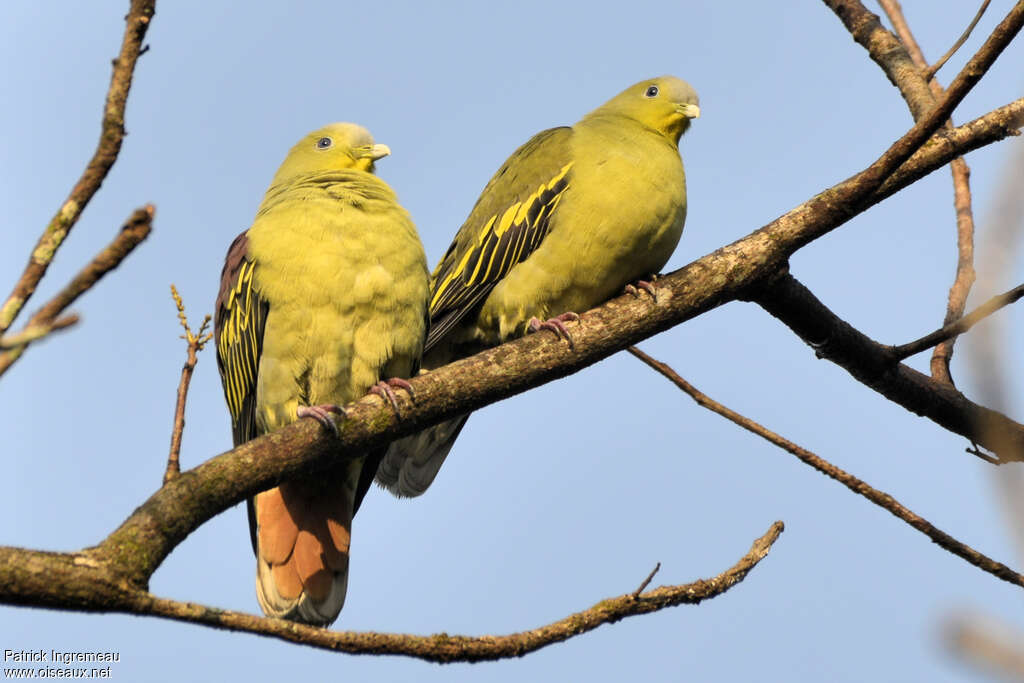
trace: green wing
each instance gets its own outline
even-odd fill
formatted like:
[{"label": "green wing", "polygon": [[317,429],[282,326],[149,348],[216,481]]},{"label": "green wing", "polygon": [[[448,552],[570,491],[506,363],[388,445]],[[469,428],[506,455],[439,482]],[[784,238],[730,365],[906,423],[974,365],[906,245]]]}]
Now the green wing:
[{"label": "green wing", "polygon": [[220,288],[215,307],[214,335],[217,351],[217,359],[226,400],[231,415],[233,440],[236,446],[258,436],[255,417],[257,377],[265,327],[269,306],[254,288],[253,275],[256,264],[247,258],[247,233],[243,232],[231,243],[222,273]]},{"label": "green wing", "polygon": [[435,346],[454,326],[481,303],[501,279],[517,264],[525,261],[541,242],[550,229],[552,217],[563,194],[570,185],[572,163],[569,143],[572,133],[572,128],[562,127],[543,131],[532,138],[512,155],[490,180],[433,275],[430,308],[430,329],[423,353]]}]

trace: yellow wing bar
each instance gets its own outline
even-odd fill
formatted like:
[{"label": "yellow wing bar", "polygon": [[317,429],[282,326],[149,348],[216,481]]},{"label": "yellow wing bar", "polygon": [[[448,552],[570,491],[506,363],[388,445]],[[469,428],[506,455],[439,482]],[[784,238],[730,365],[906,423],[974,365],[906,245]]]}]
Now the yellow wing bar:
[{"label": "yellow wing bar", "polygon": [[255,408],[257,376],[261,353],[264,328],[269,307],[256,290],[254,280],[255,264],[246,257],[247,240],[244,233],[237,238],[230,248],[223,272],[216,308],[215,329],[218,363],[226,400],[231,416],[236,445],[255,437]]},{"label": "yellow wing bar", "polygon": [[499,214],[493,214],[480,230],[476,243],[462,254],[456,266],[445,273],[432,299],[430,308],[432,316],[443,310],[456,308],[471,298],[475,304],[480,287],[492,286],[507,274],[513,266],[525,260],[548,232],[551,216],[568,186],[568,174],[573,164],[570,162],[562,167],[558,173],[540,186],[524,200],[516,202]]}]

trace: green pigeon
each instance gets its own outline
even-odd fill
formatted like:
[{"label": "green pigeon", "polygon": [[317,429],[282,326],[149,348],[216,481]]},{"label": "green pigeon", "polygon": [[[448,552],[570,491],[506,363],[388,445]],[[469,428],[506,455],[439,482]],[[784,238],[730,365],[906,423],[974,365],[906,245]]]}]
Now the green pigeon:
[{"label": "green pigeon", "polygon": [[[428,371],[528,332],[546,328],[571,340],[567,322],[625,290],[637,293],[637,286],[657,295],[649,279],[666,264],[681,236],[687,209],[685,175],[677,143],[699,113],[697,93],[689,84],[673,76],[661,76],[632,85],[570,127],[546,129],[518,148],[493,176],[431,276],[430,325],[422,366]],[[377,481],[398,496],[419,496],[430,486],[468,416],[464,415],[393,443],[378,470]]]},{"label": "green pigeon", "polygon": [[[302,417],[312,417],[336,432],[335,417],[344,413],[340,407],[373,391],[394,402],[394,390],[417,371],[426,332],[429,280],[425,255],[414,224],[390,187],[373,174],[374,162],[390,153],[386,145],[376,144],[367,129],[351,123],[335,123],[306,135],[292,148],[272,180],[251,227],[235,239],[228,252],[216,305],[215,334],[218,362],[236,445],[280,428]],[[256,495],[248,504],[251,539],[257,560],[257,596],[265,615],[324,626],[336,620],[346,596],[352,518],[372,481],[383,452],[377,452],[310,476],[303,476]]]}]

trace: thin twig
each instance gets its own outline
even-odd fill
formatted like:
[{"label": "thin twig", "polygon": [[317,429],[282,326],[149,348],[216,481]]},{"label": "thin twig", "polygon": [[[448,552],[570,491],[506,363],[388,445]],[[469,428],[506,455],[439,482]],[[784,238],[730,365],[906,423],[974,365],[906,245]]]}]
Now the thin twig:
[{"label": "thin twig", "polygon": [[[950,166],[954,187],[954,209],[956,214],[957,234],[957,263],[954,281],[949,290],[944,324],[954,323],[964,313],[970,291],[976,279],[974,264],[974,223],[971,192],[969,183],[970,169],[965,160],[961,157],[952,161]],[[953,384],[950,367],[956,337],[952,337],[936,346],[930,362],[931,375],[938,380]]]},{"label": "thin twig", "polygon": [[713,578],[682,585],[662,586],[637,596],[631,593],[603,600],[588,609],[539,628],[509,635],[470,637],[443,633],[427,636],[365,632],[340,632],[274,619],[160,598],[140,592],[126,609],[132,613],[149,614],[230,630],[250,632],[323,649],[354,654],[401,655],[439,663],[484,661],[524,656],[546,646],[563,641],[630,616],[645,614],[684,604],[696,604],[721,594],[741,581],[766,555],[784,529],[783,522],[774,523],[765,534],[754,542],[749,552],[731,568]]},{"label": "thin twig", "polygon": [[829,477],[841,483],[854,492],[866,498],[929,537],[934,543],[981,569],[1007,582],[1024,588],[1024,576],[1007,566],[988,557],[937,528],[925,519],[905,507],[889,494],[878,490],[820,457],[708,397],[676,373],[670,366],[657,360],[635,347],[629,347],[629,352],[671,381],[699,405],[712,411],[794,455],[803,462]]},{"label": "thin twig", "polygon": [[924,75],[927,80],[931,80],[937,72],[955,53],[966,41],[982,17],[987,8],[991,0],[983,0],[981,5],[975,16],[968,26],[958,39],[945,54],[941,57],[931,66],[927,68]]},{"label": "thin twig", "polygon": [[[119,265],[151,232],[155,209],[152,205],[146,205],[133,213],[124,224],[118,234],[105,249],[100,252],[56,295],[31,317],[26,328],[49,325],[68,307],[79,297],[91,288],[104,276]],[[27,347],[27,343],[0,353],[0,376],[10,368],[20,357]]]},{"label": "thin twig", "polygon": [[650,583],[655,575],[660,570],[661,566],[660,562],[657,562],[655,566],[644,580],[639,586],[631,595],[634,600],[639,598],[640,595],[643,591]]},{"label": "thin twig", "polygon": [[[970,168],[961,156],[950,163],[954,189],[954,206],[957,230],[957,258],[956,275],[948,293],[946,314],[943,320],[944,326],[953,323],[963,315],[970,290],[976,278],[974,266],[974,224],[970,183]],[[892,23],[915,66],[925,73],[923,77],[936,99],[944,93],[941,84],[932,79],[934,71],[928,73],[927,61],[906,20],[899,3],[895,0],[878,0]],[[935,347],[930,363],[931,375],[938,380],[953,384],[950,367],[955,340],[955,336],[940,343]],[[936,66],[935,71],[960,46],[974,28],[989,3],[985,0],[974,19],[958,43]],[[911,73],[896,82],[901,89],[914,87],[907,83],[915,78]],[[946,125],[946,129],[952,129],[953,123],[951,119]]]},{"label": "thin twig", "polygon": [[32,325],[18,333],[0,337],[0,350],[13,349],[44,338],[54,332],[66,329],[78,323],[80,319],[77,314],[72,313],[48,324]]},{"label": "thin twig", "polygon": [[965,30],[949,50],[930,68],[918,44],[913,36],[898,0],[877,0],[880,6],[886,14],[909,53],[922,72],[925,81],[931,81],[935,74],[967,40],[988,7],[990,0],[984,0],[973,19]]},{"label": "thin twig", "polygon": [[105,100],[101,131],[97,149],[69,196],[45,229],[32,253],[27,266],[0,311],[0,335],[7,331],[36,289],[39,282],[45,274],[56,253],[88,203],[97,191],[116,160],[124,137],[124,111],[134,71],[145,35],[155,11],[155,0],[131,0],[129,11],[125,18],[126,26],[119,55],[114,61],[111,81]]},{"label": "thin twig", "polygon": [[1014,303],[1024,296],[1024,283],[1007,292],[993,297],[975,309],[971,313],[916,340],[893,348],[892,354],[894,361],[901,361],[907,358],[947,340],[951,339],[967,331],[980,321],[1004,307]]},{"label": "thin twig", "polygon": [[205,332],[211,320],[211,315],[206,315],[197,332],[193,333],[188,323],[183,301],[173,283],[170,288],[178,313],[178,318],[185,332],[181,337],[187,341],[187,359],[183,366],[177,394],[174,422],[167,465],[163,480],[164,485],[180,474],[180,452],[183,432],[185,424],[185,408],[188,389],[197,361],[198,352],[202,351],[206,343],[212,338],[213,334]]}]

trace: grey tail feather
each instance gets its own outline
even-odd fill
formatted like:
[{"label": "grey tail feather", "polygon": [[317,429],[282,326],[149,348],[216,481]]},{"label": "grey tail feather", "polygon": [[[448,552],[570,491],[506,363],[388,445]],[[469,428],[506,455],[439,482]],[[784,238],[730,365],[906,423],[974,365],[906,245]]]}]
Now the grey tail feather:
[{"label": "grey tail feather", "polygon": [[304,591],[297,599],[286,599],[279,594],[271,573],[270,567],[263,559],[257,558],[257,579],[256,584],[258,601],[267,616],[285,619],[314,626],[327,626],[336,620],[344,604],[347,591],[348,569],[335,574],[330,594],[322,604],[315,603]]},{"label": "grey tail feather", "polygon": [[469,413],[426,429],[416,434],[397,440],[390,445],[386,454],[380,464],[376,476],[377,482],[397,497],[415,497],[424,493],[434,480],[460,432],[469,418]]}]

